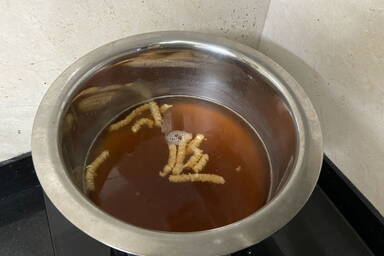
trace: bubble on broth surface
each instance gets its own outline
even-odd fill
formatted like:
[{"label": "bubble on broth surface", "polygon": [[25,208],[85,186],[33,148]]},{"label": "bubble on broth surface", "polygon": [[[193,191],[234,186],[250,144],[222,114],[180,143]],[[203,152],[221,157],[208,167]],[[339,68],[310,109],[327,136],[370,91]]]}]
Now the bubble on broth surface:
[{"label": "bubble on broth surface", "polygon": [[172,144],[179,145],[183,138],[183,137],[188,135],[188,133],[184,131],[176,130],[174,130],[166,135],[166,140],[168,144]]}]

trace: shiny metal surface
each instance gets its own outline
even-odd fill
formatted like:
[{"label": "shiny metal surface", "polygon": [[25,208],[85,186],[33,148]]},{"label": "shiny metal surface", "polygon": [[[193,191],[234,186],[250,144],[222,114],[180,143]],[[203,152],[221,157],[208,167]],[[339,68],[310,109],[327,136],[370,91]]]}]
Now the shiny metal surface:
[{"label": "shiny metal surface", "polygon": [[[253,49],[226,39],[190,32],[157,32],[130,37],[116,41],[95,50],[78,60],[62,73],[44,96],[35,119],[32,138],[32,154],[39,180],[50,199],[66,218],[89,235],[114,248],[141,255],[222,255],[239,250],[262,240],[286,224],[304,205],[316,184],[322,159],[322,138],[318,118],[309,100],[302,89],[290,75],[270,59]],[[97,208],[83,193],[82,180],[85,157],[93,139],[107,121],[126,108],[152,98],[168,95],[185,95],[205,98],[222,104],[240,114],[255,128],[266,145],[272,163],[272,197],[264,207],[245,219],[223,227],[206,231],[185,233],[157,232],[136,227],[120,221]]]}]

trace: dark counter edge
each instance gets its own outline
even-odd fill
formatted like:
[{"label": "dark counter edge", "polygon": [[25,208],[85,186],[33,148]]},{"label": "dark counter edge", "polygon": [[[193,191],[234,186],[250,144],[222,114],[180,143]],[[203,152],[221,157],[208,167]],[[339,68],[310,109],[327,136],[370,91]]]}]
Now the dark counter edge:
[{"label": "dark counter edge", "polygon": [[[376,255],[384,255],[384,219],[377,210],[347,178],[342,173],[328,157],[324,156],[323,164],[318,184],[340,212],[355,230],[363,240]],[[24,192],[40,186],[33,167],[31,153],[26,153],[11,159],[0,162],[0,202],[5,202],[6,207],[7,198],[12,197],[15,193]],[[3,212],[8,210],[1,207]],[[18,215],[13,217],[17,219]]]},{"label": "dark counter edge", "polygon": [[367,199],[337,167],[326,155],[324,159],[318,184],[328,197],[351,225],[371,250],[371,251],[377,255],[384,255],[384,218],[372,204]]}]

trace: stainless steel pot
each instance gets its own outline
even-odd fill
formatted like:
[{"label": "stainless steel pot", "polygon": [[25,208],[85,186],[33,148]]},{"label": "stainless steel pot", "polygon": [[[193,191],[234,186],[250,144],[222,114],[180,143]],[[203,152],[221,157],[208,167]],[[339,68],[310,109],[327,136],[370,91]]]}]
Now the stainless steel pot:
[{"label": "stainless steel pot", "polygon": [[[96,49],[78,60],[62,73],[48,90],[41,103],[33,126],[32,145],[33,159],[39,179],[46,193],[61,213],[80,229],[92,237],[114,248],[140,255],[221,255],[236,251],[259,242],[289,222],[305,203],[315,186],[322,160],[322,137],[318,119],[311,102],[296,81],[284,70],[270,59],[252,48],[224,39],[204,34],[188,32],[157,32],[124,38]],[[140,228],[121,221],[105,213],[91,202],[84,193],[82,178],[86,155],[95,136],[109,120],[128,107],[152,98],[166,95],[185,95],[206,98],[227,106],[241,115],[255,128],[264,142],[270,158],[272,181],[269,201],[265,206],[250,216],[229,225],[207,231],[184,233],[159,232]]]}]

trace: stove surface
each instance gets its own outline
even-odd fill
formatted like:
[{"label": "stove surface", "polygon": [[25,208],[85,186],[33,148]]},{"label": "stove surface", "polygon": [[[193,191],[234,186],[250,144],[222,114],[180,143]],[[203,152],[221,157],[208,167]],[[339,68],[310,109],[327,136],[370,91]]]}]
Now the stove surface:
[{"label": "stove surface", "polygon": [[[320,256],[346,255],[350,256],[373,255],[382,255],[384,232],[384,227],[381,216],[377,216],[373,213],[361,210],[361,203],[351,190],[346,192],[343,184],[335,182],[336,178],[330,169],[329,164],[325,163],[319,183],[305,206],[291,222],[274,234],[260,243],[246,249],[230,254],[235,256],[250,255],[277,256],[297,256],[303,255]],[[75,256],[79,255],[106,256],[131,255],[111,248],[93,239],[78,229],[67,220],[63,216],[45,196],[35,175],[30,155],[26,155],[16,161],[0,164],[0,255],[36,255]],[[350,207],[357,210],[358,214],[351,212]],[[340,193],[334,192],[335,188]],[[351,198],[355,201],[351,203]]]},{"label": "stove surface", "polygon": [[[306,205],[290,223],[273,235],[260,243],[249,248],[230,255],[239,256],[245,255],[286,256],[308,255],[315,256],[347,255],[350,256],[373,255],[365,244],[361,240],[354,230],[337,210],[319,187],[316,188]],[[63,217],[57,210],[50,201],[46,197],[47,212],[51,229],[51,233],[55,250],[56,256],[85,255],[101,256],[120,255],[131,255],[119,252],[110,248],[91,238],[79,230]]]}]

